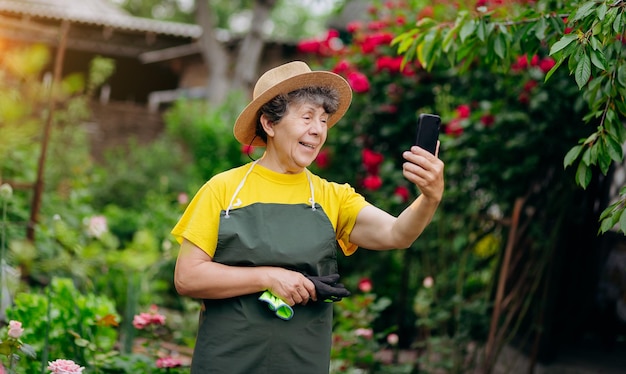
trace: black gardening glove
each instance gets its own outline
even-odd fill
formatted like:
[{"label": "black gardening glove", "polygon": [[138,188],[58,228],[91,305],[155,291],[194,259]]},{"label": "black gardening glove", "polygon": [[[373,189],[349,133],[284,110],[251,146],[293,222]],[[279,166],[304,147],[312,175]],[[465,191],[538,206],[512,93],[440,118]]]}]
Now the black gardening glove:
[{"label": "black gardening glove", "polygon": [[312,281],[315,287],[318,301],[331,302],[340,301],[344,297],[350,296],[351,294],[342,283],[337,283],[340,277],[339,274],[334,274],[323,276],[312,276],[305,274],[308,279]]}]

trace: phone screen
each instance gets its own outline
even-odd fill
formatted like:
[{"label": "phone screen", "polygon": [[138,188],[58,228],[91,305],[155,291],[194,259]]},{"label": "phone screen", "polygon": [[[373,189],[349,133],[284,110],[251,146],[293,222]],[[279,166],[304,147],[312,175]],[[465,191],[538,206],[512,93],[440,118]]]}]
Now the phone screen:
[{"label": "phone screen", "polygon": [[434,155],[436,150],[437,143],[439,135],[439,131],[441,120],[438,115],[430,114],[420,114],[418,119],[417,130],[416,145],[428,151]]}]

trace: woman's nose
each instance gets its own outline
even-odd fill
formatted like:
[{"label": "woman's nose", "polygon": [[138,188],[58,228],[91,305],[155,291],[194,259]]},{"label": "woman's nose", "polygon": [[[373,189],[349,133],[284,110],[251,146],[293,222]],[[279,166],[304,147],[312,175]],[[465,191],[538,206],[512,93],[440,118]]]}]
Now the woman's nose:
[{"label": "woman's nose", "polygon": [[322,119],[315,119],[312,123],[309,130],[311,134],[316,134],[316,135],[321,133],[325,127],[326,124],[325,123]]}]

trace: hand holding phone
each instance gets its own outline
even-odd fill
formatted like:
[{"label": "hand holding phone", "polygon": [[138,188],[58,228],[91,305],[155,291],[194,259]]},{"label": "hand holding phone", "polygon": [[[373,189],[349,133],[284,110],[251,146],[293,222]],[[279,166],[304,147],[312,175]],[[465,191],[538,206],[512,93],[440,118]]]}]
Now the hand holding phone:
[{"label": "hand holding phone", "polygon": [[417,135],[415,144],[420,147],[428,151],[434,155],[436,150],[441,120],[438,115],[430,114],[420,114],[417,125]]}]

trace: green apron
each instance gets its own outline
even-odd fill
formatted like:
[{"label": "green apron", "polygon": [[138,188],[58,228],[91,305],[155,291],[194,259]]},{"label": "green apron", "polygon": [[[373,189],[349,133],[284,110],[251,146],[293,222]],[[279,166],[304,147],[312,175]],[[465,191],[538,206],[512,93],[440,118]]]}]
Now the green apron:
[{"label": "green apron", "polygon": [[[333,308],[332,303],[319,302],[293,306],[294,317],[287,321],[280,319],[268,308],[267,304],[258,300],[260,293],[219,300],[204,300],[192,362],[191,374],[212,373],[244,374],[257,373],[298,373],[329,374]],[[213,261],[234,266],[277,266],[314,275],[325,275],[337,273],[336,253],[338,245],[333,227],[323,210],[314,200],[313,188],[308,174],[312,197],[309,204],[279,204],[257,203],[231,211],[232,203],[255,164],[253,163],[234,195],[228,210],[221,211],[217,247]]]}]

